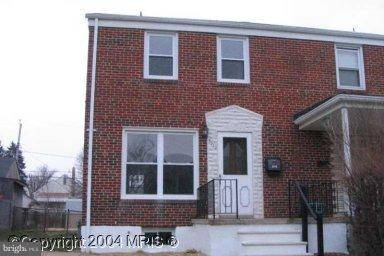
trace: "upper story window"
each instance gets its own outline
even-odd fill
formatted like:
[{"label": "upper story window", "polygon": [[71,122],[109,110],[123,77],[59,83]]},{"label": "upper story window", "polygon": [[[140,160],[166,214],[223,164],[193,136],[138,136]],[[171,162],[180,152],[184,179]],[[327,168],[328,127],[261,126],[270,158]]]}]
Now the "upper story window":
[{"label": "upper story window", "polygon": [[196,132],[172,131],[152,131],[128,130],[124,132],[123,147],[123,163],[122,184],[121,197],[127,199],[196,199],[196,192],[198,184],[198,144]]},{"label": "upper story window", "polygon": [[248,38],[226,37],[221,37],[221,36],[217,38],[217,64],[218,80],[219,82],[242,83],[250,83],[249,66],[249,47]]},{"label": "upper story window", "polygon": [[362,47],[358,46],[344,46],[336,46],[336,63],[337,71],[336,69],[337,77],[337,87],[341,89],[345,89],[364,90],[365,88],[364,65],[363,60]]},{"label": "upper story window", "polygon": [[176,80],[178,77],[178,39],[177,34],[173,33],[147,32],[145,33],[144,54],[144,78],[155,79],[169,79]]}]

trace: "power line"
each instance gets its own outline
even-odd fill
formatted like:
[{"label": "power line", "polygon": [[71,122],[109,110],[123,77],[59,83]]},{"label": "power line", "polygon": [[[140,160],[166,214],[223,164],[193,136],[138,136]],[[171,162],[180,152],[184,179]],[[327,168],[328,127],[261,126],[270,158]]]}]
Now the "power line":
[{"label": "power line", "polygon": [[29,156],[36,161],[37,161],[43,164],[43,165],[47,165],[45,162],[36,157],[32,155]]},{"label": "power line", "polygon": [[[49,171],[58,172],[64,172],[71,173],[71,170],[65,171],[67,170],[58,170],[52,169]],[[26,171],[29,172],[40,172],[40,170],[29,170],[31,171]]]},{"label": "power line", "polygon": [[36,154],[50,156],[58,157],[69,158],[76,159],[76,157],[74,156],[65,155],[57,154],[52,154],[48,153],[40,152],[31,151],[23,150],[23,153]]}]

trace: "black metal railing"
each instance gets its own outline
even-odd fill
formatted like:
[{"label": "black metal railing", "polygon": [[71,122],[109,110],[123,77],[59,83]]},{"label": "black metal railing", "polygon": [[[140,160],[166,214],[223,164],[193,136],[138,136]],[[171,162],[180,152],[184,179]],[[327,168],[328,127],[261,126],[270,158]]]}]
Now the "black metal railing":
[{"label": "black metal railing", "polygon": [[197,218],[211,219],[215,219],[218,215],[225,215],[232,216],[238,219],[238,183],[237,179],[213,179],[205,184],[199,187],[197,191]]},{"label": "black metal railing", "polygon": [[[299,199],[298,206],[300,210],[300,215],[302,222],[302,241],[307,243],[307,253],[308,251],[308,217],[309,215],[316,220],[317,230],[317,234],[318,256],[324,256],[324,245],[323,222],[323,218],[324,214],[332,213],[334,207],[329,205],[333,205],[332,196],[332,181],[327,182],[319,181],[310,181],[305,182],[301,181],[289,181],[289,189],[290,199],[292,192],[298,193]],[[325,190],[321,191],[315,190],[312,188],[317,188],[321,187]],[[315,196],[317,201],[311,201]],[[321,193],[316,195],[315,192]],[[323,201],[319,200],[323,197]],[[290,201],[290,208],[292,202]],[[311,196],[311,194],[315,194]]]},{"label": "black metal railing", "polygon": [[301,217],[301,199],[299,191],[296,188],[297,184],[299,184],[303,191],[304,191],[309,204],[312,208],[317,211],[321,211],[325,217],[330,217],[337,213],[345,213],[346,211],[345,202],[344,198],[345,194],[343,188],[340,183],[336,181],[326,180],[304,180],[296,181],[290,180],[288,184],[288,193],[289,215],[290,218]]}]

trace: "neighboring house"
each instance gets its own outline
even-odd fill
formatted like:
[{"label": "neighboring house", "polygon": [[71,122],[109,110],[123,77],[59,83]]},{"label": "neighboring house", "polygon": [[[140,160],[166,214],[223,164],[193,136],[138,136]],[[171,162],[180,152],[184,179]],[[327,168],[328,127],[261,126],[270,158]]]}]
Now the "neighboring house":
[{"label": "neighboring house", "polygon": [[[357,109],[384,108],[384,36],[360,33],[251,23],[144,17],[102,14],[88,14],[89,28],[89,47],[85,149],[92,150],[90,159],[85,158],[84,181],[92,181],[83,187],[83,236],[104,234],[126,239],[128,234],[166,237],[173,233],[179,242],[179,247],[164,246],[161,250],[180,251],[190,249],[200,250],[210,255],[311,255],[317,251],[316,226],[311,224],[309,230],[308,254],[300,223],[300,200],[295,181],[300,181],[299,185],[313,209],[324,210],[324,244],[326,252],[347,252],[345,208],[341,203],[344,195],[332,176],[332,148],[324,130],[324,123],[331,115],[340,114],[343,122]],[[90,249],[96,252],[133,251],[142,249],[129,247],[123,246]],[[349,140],[349,123],[342,122],[344,140]],[[346,159],[352,158],[347,146],[344,151]]]},{"label": "neighboring house", "polygon": [[51,178],[46,185],[34,193],[35,202],[33,203],[34,207],[46,207],[50,209],[63,210],[81,211],[81,202],[78,185],[73,179],[66,175],[62,175],[64,176]]},{"label": "neighboring house", "polygon": [[7,229],[11,228],[14,209],[14,207],[22,207],[22,203],[25,183],[20,179],[20,176],[16,161],[14,158],[0,157],[0,229]]}]

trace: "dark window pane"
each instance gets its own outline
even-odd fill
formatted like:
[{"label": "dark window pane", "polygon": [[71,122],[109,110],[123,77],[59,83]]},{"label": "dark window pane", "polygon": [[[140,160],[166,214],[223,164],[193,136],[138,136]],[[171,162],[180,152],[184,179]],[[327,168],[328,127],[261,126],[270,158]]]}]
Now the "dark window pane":
[{"label": "dark window pane", "polygon": [[157,194],[157,165],[143,165],[127,164],[126,192],[128,194]]},{"label": "dark window pane", "polygon": [[164,190],[164,194],[193,194],[193,166],[170,165],[164,165],[164,173],[163,178]]},{"label": "dark window pane", "polygon": [[173,76],[173,59],[172,57],[154,56],[150,56],[149,59],[149,75],[168,76]]},{"label": "dark window pane", "polygon": [[222,60],[222,78],[225,79],[244,79],[244,61],[230,60]]},{"label": "dark window pane", "polygon": [[145,232],[145,244],[150,245],[170,245],[172,240],[172,232]]},{"label": "dark window pane", "polygon": [[172,237],[172,232],[159,232],[158,235],[163,245],[171,245]]},{"label": "dark window pane", "polygon": [[246,138],[223,138],[223,148],[224,170],[224,175],[247,175],[247,143]]},{"label": "dark window pane", "polygon": [[127,161],[130,162],[153,162],[153,163],[157,162],[157,135],[153,134],[140,134],[128,133]]},{"label": "dark window pane", "polygon": [[236,40],[222,39],[221,42],[221,48],[222,56],[223,58],[236,59],[243,59],[243,41]]},{"label": "dark window pane", "polygon": [[338,49],[337,54],[339,67],[348,68],[357,69],[359,65],[358,64],[358,50],[342,49]]},{"label": "dark window pane", "polygon": [[151,35],[150,38],[149,49],[149,53],[152,54],[171,55],[172,55],[173,41],[173,40],[172,36],[165,36],[155,35]]},{"label": "dark window pane", "polygon": [[157,232],[145,232],[145,244],[148,245],[160,245],[157,243],[159,238],[158,239],[158,235]]},{"label": "dark window pane", "polygon": [[346,70],[340,69],[339,71],[340,85],[345,86],[354,86],[358,87],[360,86],[359,75],[359,71],[355,70]]},{"label": "dark window pane", "polygon": [[164,135],[164,163],[193,163],[193,135]]}]

